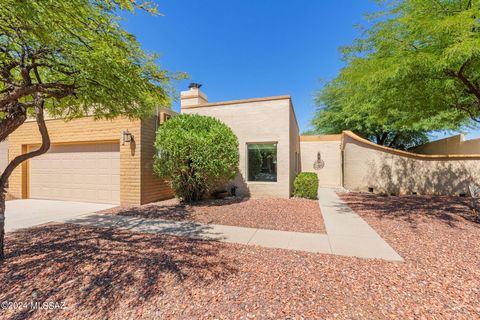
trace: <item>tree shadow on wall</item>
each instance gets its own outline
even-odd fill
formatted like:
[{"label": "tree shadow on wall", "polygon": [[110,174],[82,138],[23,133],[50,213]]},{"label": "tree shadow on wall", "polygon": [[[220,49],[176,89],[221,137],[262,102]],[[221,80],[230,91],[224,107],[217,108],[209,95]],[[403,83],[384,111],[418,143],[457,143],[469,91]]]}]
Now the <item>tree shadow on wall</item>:
[{"label": "tree shadow on wall", "polygon": [[414,225],[417,221],[416,212],[426,217],[440,219],[451,226],[455,226],[455,222],[458,218],[473,221],[471,201],[469,197],[453,196],[462,194],[468,195],[468,184],[480,182],[475,180],[475,174],[472,162],[469,167],[468,160],[457,161],[453,160],[445,161],[421,160],[384,154],[380,161],[370,161],[367,174],[369,187],[373,187],[375,192],[390,195],[412,194],[425,195],[438,195],[431,197],[427,196],[391,197],[372,196],[354,205],[376,212],[382,217],[403,217]]},{"label": "tree shadow on wall", "polygon": [[235,262],[223,255],[222,251],[225,245],[217,242],[196,240],[160,235],[145,234],[111,229],[84,227],[63,224],[38,227],[8,234],[7,239],[7,259],[0,267],[0,282],[2,286],[0,293],[0,301],[66,302],[67,310],[37,310],[23,309],[1,315],[9,319],[46,318],[57,317],[65,311],[65,318],[72,314],[101,319],[108,319],[120,309],[132,311],[148,307],[170,290],[184,290],[179,284],[186,282],[194,286],[203,286],[236,273]]},{"label": "tree shadow on wall", "polygon": [[456,161],[452,160],[448,161],[420,160],[405,157],[401,157],[389,155],[384,155],[379,162],[370,161],[367,174],[369,187],[373,187],[375,191],[393,195],[414,193],[419,194],[448,195],[468,194],[468,186],[472,183],[480,183],[480,181],[475,181],[475,170],[467,165],[468,160]]}]

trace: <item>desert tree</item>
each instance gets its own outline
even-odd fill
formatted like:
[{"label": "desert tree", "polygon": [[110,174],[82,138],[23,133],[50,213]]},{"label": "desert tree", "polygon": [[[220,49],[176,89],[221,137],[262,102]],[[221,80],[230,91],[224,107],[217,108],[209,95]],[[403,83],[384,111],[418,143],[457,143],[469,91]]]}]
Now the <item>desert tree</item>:
[{"label": "desert tree", "polygon": [[329,123],[329,119],[337,120],[336,124],[368,127],[364,135],[376,138],[372,131],[383,133],[385,139],[379,139],[387,142],[397,135],[397,140],[405,133],[412,138],[419,137],[430,131],[441,130],[457,130],[480,123],[480,0],[390,0],[388,1],[376,1],[383,5],[384,11],[370,15],[368,27],[363,30],[362,35],[349,46],[342,48],[345,65],[337,77],[324,87],[317,97],[317,102],[320,108],[314,123],[315,127]]},{"label": "desert tree", "polygon": [[13,158],[0,176],[0,260],[4,258],[5,199],[9,176],[17,166],[29,159],[47,152],[50,146],[50,141],[44,115],[68,120],[88,115],[100,119],[111,119],[121,115],[129,117],[140,117],[150,114],[156,106],[169,104],[172,78],[176,77],[156,65],[157,56],[145,53],[135,38],[120,26],[118,14],[120,10],[142,9],[156,15],[156,7],[147,1],[123,0],[55,0],[39,1],[3,0],[0,9],[0,141],[4,140],[30,117],[35,118],[42,140],[39,148]]}]

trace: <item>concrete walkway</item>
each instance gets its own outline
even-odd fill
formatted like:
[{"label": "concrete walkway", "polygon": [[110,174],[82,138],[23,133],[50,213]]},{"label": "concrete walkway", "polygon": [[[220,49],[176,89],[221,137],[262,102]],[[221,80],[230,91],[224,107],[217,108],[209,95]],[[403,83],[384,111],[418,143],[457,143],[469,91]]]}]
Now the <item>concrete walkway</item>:
[{"label": "concrete walkway", "polygon": [[387,243],[357,214],[342,200],[338,197],[334,190],[329,188],[319,188],[318,194],[319,202],[332,252],[337,255],[352,256],[363,258],[378,258],[391,261],[403,261],[402,257]]},{"label": "concrete walkway", "polygon": [[56,220],[58,222],[100,227],[125,229],[137,232],[158,233],[186,237],[212,240],[249,245],[256,245],[264,247],[296,250],[319,253],[323,253],[364,258],[376,258],[391,261],[402,261],[404,260],[360,217],[340,199],[333,189],[319,188],[319,201],[326,228],[327,234],[305,233],[229,226],[157,219],[149,219],[134,217],[97,214],[70,219]]},{"label": "concrete walkway", "polygon": [[150,219],[134,217],[97,214],[71,219],[56,220],[55,222],[68,223],[99,227],[124,229],[137,232],[150,233],[158,233],[199,239],[216,240],[225,242],[249,245],[257,245],[270,248],[276,248],[296,250],[321,253],[331,253],[330,246],[327,235],[323,234],[293,232],[272,230],[220,225],[158,219]]}]

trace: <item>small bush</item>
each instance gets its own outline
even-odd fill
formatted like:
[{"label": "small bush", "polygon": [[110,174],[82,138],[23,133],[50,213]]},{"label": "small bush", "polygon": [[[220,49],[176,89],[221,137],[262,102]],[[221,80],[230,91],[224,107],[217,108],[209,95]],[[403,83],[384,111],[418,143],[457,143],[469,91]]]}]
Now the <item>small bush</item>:
[{"label": "small bush", "polygon": [[303,172],[298,174],[294,182],[294,196],[299,197],[311,199],[317,199],[318,193],[318,182],[319,182],[317,174],[312,172]]},{"label": "small bush", "polygon": [[231,129],[219,120],[211,117],[197,115],[183,114],[174,117],[163,124],[157,132],[155,146],[157,150],[154,167],[156,173],[161,177],[168,180],[177,197],[186,202],[197,201],[220,185],[224,184],[235,177],[239,161],[238,142],[237,138]]}]

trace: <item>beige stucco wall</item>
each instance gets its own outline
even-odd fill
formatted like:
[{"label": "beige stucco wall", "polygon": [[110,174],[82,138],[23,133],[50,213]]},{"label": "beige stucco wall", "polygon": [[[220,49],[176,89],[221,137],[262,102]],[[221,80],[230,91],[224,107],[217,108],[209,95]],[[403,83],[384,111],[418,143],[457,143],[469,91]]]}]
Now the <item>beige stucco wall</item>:
[{"label": "beige stucco wall", "polygon": [[[341,135],[335,135],[331,136],[302,136],[300,144],[301,146],[301,172],[316,172],[319,178],[319,185],[322,187],[340,187],[342,183],[342,170],[341,147]],[[317,160],[317,155],[319,151],[324,167],[318,170],[314,170],[314,164]]]},{"label": "beige stucco wall", "polygon": [[480,154],[480,139],[476,139],[466,140],[465,139],[463,134],[459,134],[454,136],[430,142],[426,144],[420,146],[414,149],[414,152],[422,154],[438,155],[443,154],[443,155],[452,154]]},{"label": "beige stucco wall", "polygon": [[292,195],[294,191],[293,184],[297,174],[300,172],[301,166],[300,152],[301,152],[300,148],[300,144],[299,129],[292,103],[290,102],[289,120],[290,126],[290,169],[289,194]]},{"label": "beige stucco wall", "polygon": [[366,191],[372,187],[374,192],[381,193],[406,194],[415,192],[419,194],[455,194],[468,193],[468,183],[480,183],[480,156],[466,157],[447,157],[425,156],[421,157],[395,151],[390,151],[384,148],[360,141],[345,134],[344,139],[344,186],[348,189],[359,191]]},{"label": "beige stucco wall", "polygon": [[[156,120],[154,116],[144,120],[132,120],[125,118],[118,118],[114,120],[100,120],[96,121],[91,117],[86,117],[66,122],[61,119],[46,120],[47,126],[52,144],[66,144],[112,142],[120,144],[120,205],[136,205],[171,196],[171,192],[163,182],[153,176],[152,172],[153,140],[155,129]],[[9,136],[9,160],[27,151],[28,146],[41,144],[41,138],[35,121],[27,121]],[[14,198],[28,198],[28,160],[13,171],[9,181],[9,195]],[[120,139],[122,130],[128,130],[134,136],[134,142],[122,145]]]},{"label": "beige stucco wall", "polygon": [[[291,152],[291,139],[290,128],[295,126],[289,122],[294,120],[290,112],[291,105],[289,97],[277,97],[269,100],[247,101],[236,103],[229,103],[211,104],[204,106],[182,108],[182,113],[197,114],[214,117],[218,119],[230,127],[238,137],[240,158],[239,167],[239,173],[234,182],[238,189],[239,194],[255,197],[289,197],[291,193],[291,186],[293,182],[290,168],[292,159]],[[246,168],[246,143],[262,143],[264,142],[277,142],[277,182],[248,182]]]}]

